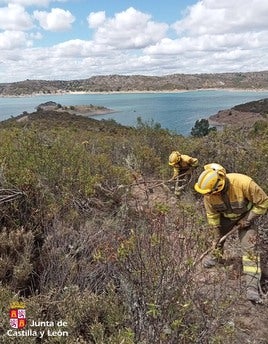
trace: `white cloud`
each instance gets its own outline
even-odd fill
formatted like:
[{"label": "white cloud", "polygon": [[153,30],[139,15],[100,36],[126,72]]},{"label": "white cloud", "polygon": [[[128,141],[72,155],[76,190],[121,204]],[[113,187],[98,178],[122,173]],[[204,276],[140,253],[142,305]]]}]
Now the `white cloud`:
[{"label": "white cloud", "polygon": [[226,34],[218,35],[210,35],[208,34],[200,36],[188,37],[187,36],[180,38],[174,40],[166,38],[159,41],[156,45],[152,45],[144,49],[144,53],[155,55],[174,55],[180,53],[182,54],[188,51],[193,51],[191,52],[200,51],[209,53],[212,51],[228,51],[234,49],[240,49],[249,50],[266,45],[268,39],[265,33],[256,33],[247,33],[243,34],[239,33]]},{"label": "white cloud", "polygon": [[101,45],[97,45],[95,42],[91,41],[86,41],[78,39],[74,40],[72,40],[56,45],[53,47],[51,49],[53,55],[59,57],[71,57],[73,58],[88,57],[93,55],[98,56],[102,55],[103,56],[107,55],[109,48],[110,47],[105,47],[105,48]]},{"label": "white cloud", "polygon": [[35,19],[39,21],[40,26],[45,30],[52,31],[63,31],[67,30],[71,28],[71,24],[75,21],[75,17],[71,14],[71,12],[67,10],[68,11],[58,8],[53,8],[52,7],[51,12],[41,11],[34,11],[33,15]]},{"label": "white cloud", "polygon": [[[268,62],[265,58],[268,53],[268,3],[261,0],[237,0],[235,3],[228,0],[203,0],[188,8],[184,18],[173,25],[178,35],[175,39],[166,38],[159,40],[156,44],[145,48],[144,51],[147,55],[155,56],[159,59],[166,55],[175,56],[179,54],[180,57],[177,61],[178,70],[182,70],[182,65],[185,70],[190,69],[194,72],[199,72],[246,71],[263,70],[268,68]],[[174,60],[173,64],[175,67],[176,63]]]},{"label": "white cloud", "polygon": [[0,4],[3,3],[8,3],[17,4],[25,7],[30,6],[36,6],[41,7],[48,6],[49,4],[49,3],[58,1],[61,2],[63,1],[59,0],[0,0]]},{"label": "white cloud", "polygon": [[[29,47],[32,45],[32,41],[28,39],[27,35],[24,32],[20,31],[5,31],[1,33],[0,34],[0,50],[8,50],[15,49],[21,47]],[[0,55],[1,57],[1,52]]]},{"label": "white cloud", "polygon": [[[76,79],[89,77],[98,74],[132,74],[159,75],[175,73],[192,73],[244,71],[255,71],[268,69],[268,1],[260,0],[237,0],[233,2],[229,0],[199,0],[185,12],[183,19],[177,21],[172,27],[166,23],[161,23],[154,20],[150,14],[141,12],[132,7],[108,17],[105,11],[92,12],[87,16],[78,19],[74,22],[82,28],[87,18],[88,30],[83,32],[87,35],[93,34],[92,38],[87,40],[76,34],[78,30],[71,32],[71,39],[52,46],[38,47],[37,43],[42,37],[33,24],[32,20],[36,19],[46,31],[53,31],[53,36],[57,37],[56,41],[60,41],[61,35],[56,35],[56,31],[72,29],[75,18],[67,9],[67,1],[64,9],[51,9],[47,11],[35,11],[31,17],[20,4],[36,3],[42,6],[50,0],[13,0],[13,5],[9,3],[7,7],[0,8],[0,30],[7,30],[0,33],[0,57],[4,73],[0,80],[14,81],[28,78],[43,79]],[[42,32],[46,45],[49,40],[49,32]]]},{"label": "white cloud", "polygon": [[[148,45],[156,42],[160,39],[164,37],[168,28],[168,25],[163,23],[156,23],[150,20],[150,16],[131,7],[124,11],[116,14],[114,18],[109,18],[104,21],[100,21],[98,26],[95,26],[96,30],[95,36],[94,38],[97,43],[112,46],[121,49],[127,49],[142,48]],[[97,25],[97,21],[93,21],[93,25]]]},{"label": "white cloud", "polygon": [[203,0],[188,8],[187,16],[182,20],[176,22],[173,26],[179,34],[186,31],[191,35],[214,34],[226,33],[234,31],[236,32],[255,31],[259,29],[268,29],[268,2],[261,0],[238,0],[234,2],[227,0],[220,1],[216,0]]},{"label": "white cloud", "polygon": [[97,28],[104,23],[106,18],[105,11],[100,11],[98,12],[94,12],[90,13],[88,17],[87,18],[88,23],[90,28]]},{"label": "white cloud", "polygon": [[14,4],[9,4],[8,7],[4,7],[0,8],[0,29],[5,30],[29,30],[33,25],[32,20],[30,16],[24,9],[22,6]]}]

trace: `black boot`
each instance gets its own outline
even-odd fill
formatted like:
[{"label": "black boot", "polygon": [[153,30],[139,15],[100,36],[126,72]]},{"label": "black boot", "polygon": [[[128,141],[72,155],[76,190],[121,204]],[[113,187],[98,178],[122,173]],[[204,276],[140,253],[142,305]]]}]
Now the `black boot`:
[{"label": "black boot", "polygon": [[262,300],[260,296],[257,288],[253,287],[251,287],[251,286],[247,288],[246,296],[248,300],[254,303],[262,303]]},{"label": "black boot", "polygon": [[260,285],[261,289],[264,294],[268,294],[268,277],[264,278],[261,278]]}]

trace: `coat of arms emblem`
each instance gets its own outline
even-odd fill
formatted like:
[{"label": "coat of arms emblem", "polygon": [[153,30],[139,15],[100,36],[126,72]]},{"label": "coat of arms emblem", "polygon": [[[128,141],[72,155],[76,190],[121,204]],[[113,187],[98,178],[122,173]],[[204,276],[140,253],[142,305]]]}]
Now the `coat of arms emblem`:
[{"label": "coat of arms emblem", "polygon": [[9,310],[10,320],[10,324],[11,328],[17,329],[21,329],[25,328],[26,324],[26,313],[25,304],[21,302],[13,302],[10,306],[10,312]]}]

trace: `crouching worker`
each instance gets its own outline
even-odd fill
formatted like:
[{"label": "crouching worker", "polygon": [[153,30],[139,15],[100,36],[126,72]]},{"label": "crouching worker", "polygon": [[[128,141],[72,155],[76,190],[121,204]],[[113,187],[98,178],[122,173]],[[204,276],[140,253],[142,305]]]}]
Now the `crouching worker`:
[{"label": "crouching worker", "polygon": [[178,196],[181,194],[181,190],[189,183],[191,177],[191,173],[192,169],[198,166],[198,159],[196,158],[191,157],[187,155],[183,155],[178,151],[174,151],[170,154],[169,159],[169,165],[173,167],[173,175],[171,179],[168,181],[175,181],[175,195]]},{"label": "crouching worker", "polygon": [[[267,292],[268,278],[268,247],[267,243],[262,247],[263,249],[260,255],[257,252],[256,242],[257,236],[257,229],[254,220],[267,212],[268,204],[268,197],[261,187],[254,182],[249,176],[237,173],[226,173],[226,170],[219,164],[214,163],[203,166],[205,167],[194,187],[196,191],[204,196],[204,205],[206,210],[208,223],[211,226],[214,237],[214,250],[211,255],[207,256],[203,263],[205,268],[210,268],[219,263],[222,257],[223,253],[224,242],[219,245],[218,241],[236,225],[240,225],[238,233],[241,245],[242,252],[243,274],[244,272],[247,291],[247,299],[255,303],[261,303],[261,299],[259,287],[259,281],[261,284],[263,292]],[[262,267],[260,262],[265,262]]]}]

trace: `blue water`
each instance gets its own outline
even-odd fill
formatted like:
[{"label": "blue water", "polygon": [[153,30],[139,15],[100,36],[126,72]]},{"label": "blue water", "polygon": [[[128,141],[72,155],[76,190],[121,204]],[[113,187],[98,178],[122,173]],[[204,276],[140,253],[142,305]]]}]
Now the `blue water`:
[{"label": "blue water", "polygon": [[196,120],[203,118],[207,118],[221,110],[227,109],[233,106],[255,100],[263,99],[268,97],[268,91],[230,91],[200,90],[175,93],[127,93],[105,94],[76,94],[54,95],[48,95],[24,97],[14,97],[0,98],[0,121],[20,114],[24,111],[31,112],[35,111],[36,106],[47,101],[53,101],[65,105],[83,105],[90,104],[108,107],[116,111],[111,114],[94,116],[97,119],[113,119],[124,125],[131,126],[136,126],[137,121],[137,117],[141,117],[144,122],[149,122],[160,123],[162,128],[166,128],[183,135],[188,135],[194,125]]}]

